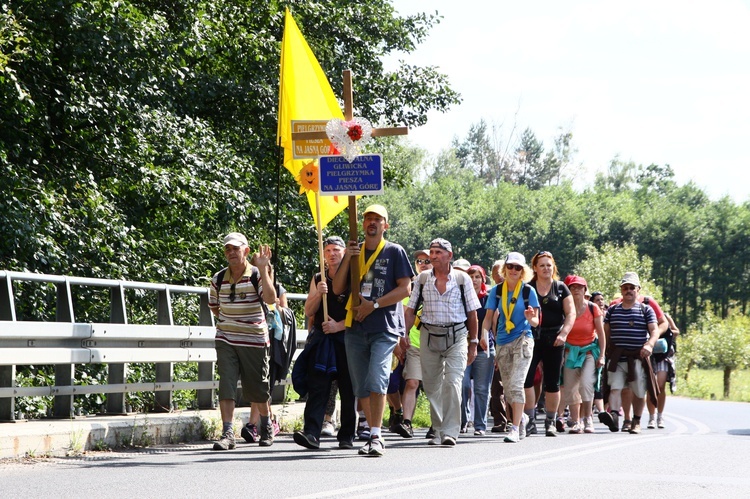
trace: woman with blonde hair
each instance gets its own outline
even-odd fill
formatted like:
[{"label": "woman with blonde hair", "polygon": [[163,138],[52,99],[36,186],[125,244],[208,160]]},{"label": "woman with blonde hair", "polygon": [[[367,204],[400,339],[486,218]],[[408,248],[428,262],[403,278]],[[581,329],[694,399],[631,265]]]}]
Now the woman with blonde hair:
[{"label": "woman with blonde hair", "polygon": [[503,283],[496,286],[489,291],[486,307],[487,311],[482,327],[482,335],[495,333],[496,343],[496,362],[503,381],[505,396],[512,413],[512,427],[505,438],[505,442],[515,443],[524,438],[526,433],[525,429],[529,417],[523,412],[525,401],[524,383],[534,347],[532,328],[539,324],[539,304],[535,290],[525,282],[531,275],[523,255],[512,251],[507,257],[502,269]]}]

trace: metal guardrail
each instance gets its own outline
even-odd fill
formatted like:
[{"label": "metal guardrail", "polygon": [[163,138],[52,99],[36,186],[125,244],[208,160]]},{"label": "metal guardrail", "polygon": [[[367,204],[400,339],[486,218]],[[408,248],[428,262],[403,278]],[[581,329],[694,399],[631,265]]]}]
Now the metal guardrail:
[{"label": "metal guardrail", "polygon": [[[219,383],[213,378],[216,356],[214,344],[215,331],[213,316],[208,307],[208,288],[118,280],[85,278],[4,271],[0,271],[0,421],[12,421],[15,417],[15,398],[25,396],[54,396],[53,417],[66,418],[73,416],[74,396],[96,393],[107,394],[106,413],[123,415],[126,411],[125,394],[129,392],[154,391],[155,406],[170,410],[173,390],[196,389],[199,408],[215,408],[214,395]],[[13,281],[31,281],[52,284],[56,287],[56,322],[17,322]],[[72,286],[104,287],[110,289],[110,323],[75,323]],[[127,324],[125,289],[157,292],[157,325]],[[16,369],[17,365],[55,365],[55,381],[53,386],[37,387],[16,387]],[[199,325],[174,325],[171,298],[173,293],[197,295],[200,301]],[[107,383],[99,385],[79,385],[74,378],[76,364],[104,364],[108,366]],[[127,366],[132,363],[156,363],[156,380],[146,383],[127,383]],[[198,381],[180,382],[172,380],[173,366],[177,362],[198,362]],[[298,349],[304,346],[307,330],[298,329]],[[289,300],[305,300],[307,295],[287,293]]]}]

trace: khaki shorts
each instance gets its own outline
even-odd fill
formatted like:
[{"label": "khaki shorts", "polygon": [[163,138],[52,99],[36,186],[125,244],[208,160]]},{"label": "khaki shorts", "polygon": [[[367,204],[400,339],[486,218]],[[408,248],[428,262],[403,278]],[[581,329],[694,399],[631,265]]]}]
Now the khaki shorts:
[{"label": "khaki shorts", "polygon": [[632,391],[635,397],[640,398],[644,398],[646,394],[646,374],[640,361],[636,359],[635,364],[636,375],[634,381],[627,383],[628,366],[628,362],[618,362],[616,372],[608,372],[608,383],[611,389],[616,390],[621,390],[627,385]]},{"label": "khaki shorts", "polygon": [[269,347],[260,348],[254,347],[240,347],[229,344],[223,341],[216,341],[215,346],[217,353],[217,364],[219,379],[219,400],[235,399],[238,380],[242,380],[242,392],[246,402],[253,403],[263,403],[270,400],[269,360]]},{"label": "khaki shorts", "polygon": [[406,350],[406,356],[403,374],[404,381],[405,380],[413,379],[422,381],[422,373],[420,353],[420,349],[412,346]]}]

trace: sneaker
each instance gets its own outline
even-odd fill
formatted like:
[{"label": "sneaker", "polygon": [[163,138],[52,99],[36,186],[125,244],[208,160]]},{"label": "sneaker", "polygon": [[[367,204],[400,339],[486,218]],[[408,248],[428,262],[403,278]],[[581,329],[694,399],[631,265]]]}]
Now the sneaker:
[{"label": "sneaker", "polygon": [[369,451],[367,455],[374,457],[380,457],[384,455],[385,451],[385,447],[383,439],[378,437],[375,437],[370,440],[370,447]]},{"label": "sneaker", "polygon": [[274,437],[280,433],[280,427],[277,421],[275,419],[273,420],[272,421],[273,435]]},{"label": "sneaker", "polygon": [[664,429],[665,427],[664,421],[662,416],[658,416],[657,419],[657,427],[660,429]]},{"label": "sneaker", "polygon": [[595,432],[593,425],[592,417],[586,417],[588,418],[584,418],[584,422],[583,429],[584,433],[586,433],[590,434]]},{"label": "sneaker", "polygon": [[527,417],[528,421],[524,426],[523,424],[524,432],[524,436],[526,435],[530,435],[537,434],[538,432],[535,419],[529,418],[526,414],[525,416]]},{"label": "sneaker", "polygon": [[580,434],[583,430],[583,428],[580,422],[576,422],[569,430],[569,433],[574,434]]},{"label": "sneaker", "polygon": [[264,447],[269,447],[273,445],[274,442],[273,427],[270,423],[265,427],[261,427],[260,435],[259,446]]},{"label": "sneaker", "polygon": [[518,443],[520,439],[519,429],[516,427],[512,427],[511,429],[505,437],[503,442],[514,443]]},{"label": "sneaker", "polygon": [[349,450],[354,448],[353,442],[350,440],[341,440],[338,445],[340,449],[345,449]]},{"label": "sneaker", "polygon": [[650,416],[649,419],[647,426],[648,429],[655,429],[656,427],[656,423],[655,418],[654,416]]},{"label": "sneaker", "polygon": [[306,434],[302,431],[295,431],[293,435],[293,439],[295,443],[299,445],[308,449],[319,449],[320,446],[318,440],[314,436]]},{"label": "sneaker", "polygon": [[431,439],[435,437],[436,435],[434,428],[431,425],[425,436],[425,438]]},{"label": "sneaker", "polygon": [[632,422],[631,420],[624,420],[621,429],[622,432],[629,432],[631,428]]},{"label": "sneaker", "polygon": [[241,429],[241,437],[248,443],[254,443],[258,441],[258,433],[256,425],[248,423]]},{"label": "sneaker", "polygon": [[402,438],[413,438],[413,429],[410,421],[404,421],[398,425],[395,429],[395,433],[399,434]]},{"label": "sneaker", "polygon": [[232,430],[229,430],[223,433],[219,441],[215,442],[213,446],[213,450],[219,451],[220,450],[228,450],[236,448],[236,443],[234,434]]},{"label": "sneaker", "polygon": [[436,445],[441,445],[442,441],[441,437],[438,435],[437,435],[432,438],[432,439],[428,441],[428,445],[433,445],[438,446]]},{"label": "sneaker", "polygon": [[521,425],[520,423],[518,430],[517,428],[518,434],[518,440],[521,440],[525,438],[527,434],[526,428],[529,423],[529,419],[530,419],[528,415],[524,413],[522,416],[521,421]]},{"label": "sneaker", "polygon": [[460,433],[463,434],[467,433],[468,429],[468,425],[461,426]]},{"label": "sneaker", "polygon": [[506,424],[499,424],[501,425],[496,425],[492,427],[490,431],[493,433],[504,433],[508,431],[506,428]]},{"label": "sneaker", "polygon": [[475,436],[484,436],[485,434],[485,430],[475,430],[474,433]]},{"label": "sneaker", "polygon": [[560,433],[564,433],[565,431],[565,423],[564,418],[560,417],[558,417],[555,422],[556,431]]},{"label": "sneaker", "polygon": [[456,444],[456,438],[455,438],[451,436],[444,436],[442,440],[441,445],[446,446],[455,446]]},{"label": "sneaker", "polygon": [[331,421],[324,421],[322,425],[321,434],[321,436],[333,436],[335,431],[335,427]]},{"label": "sneaker", "polygon": [[634,420],[631,425],[628,431],[629,431],[630,434],[638,434],[641,432],[641,428],[640,421],[636,421]]},{"label": "sneaker", "polygon": [[606,411],[603,411],[598,414],[599,421],[605,425],[609,428],[611,432],[615,432],[619,431],[619,425],[618,427],[619,419],[619,415],[616,411],[611,413]]},{"label": "sneaker", "polygon": [[368,455],[371,449],[371,447],[372,439],[368,438],[366,442],[363,446],[359,448],[358,453],[360,455]]},{"label": "sneaker", "polygon": [[389,422],[389,431],[393,433],[398,433],[398,428],[403,422],[403,413],[392,413]]},{"label": "sneaker", "polygon": [[[548,437],[556,437],[557,435],[557,430],[556,425],[554,421],[550,419],[545,419],[545,435]],[[562,426],[562,420],[557,419],[558,420]],[[564,430],[564,425],[563,427],[563,432]]]}]

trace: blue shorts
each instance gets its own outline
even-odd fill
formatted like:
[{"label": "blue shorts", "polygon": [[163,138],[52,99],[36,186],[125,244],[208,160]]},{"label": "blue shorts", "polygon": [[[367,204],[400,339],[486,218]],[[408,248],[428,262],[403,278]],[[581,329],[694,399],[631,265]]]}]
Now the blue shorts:
[{"label": "blue shorts", "polygon": [[347,328],[345,338],[345,345],[354,394],[358,398],[364,398],[369,397],[371,393],[386,394],[388,388],[391,371],[392,355],[399,338],[398,336],[385,332],[366,333]]}]

